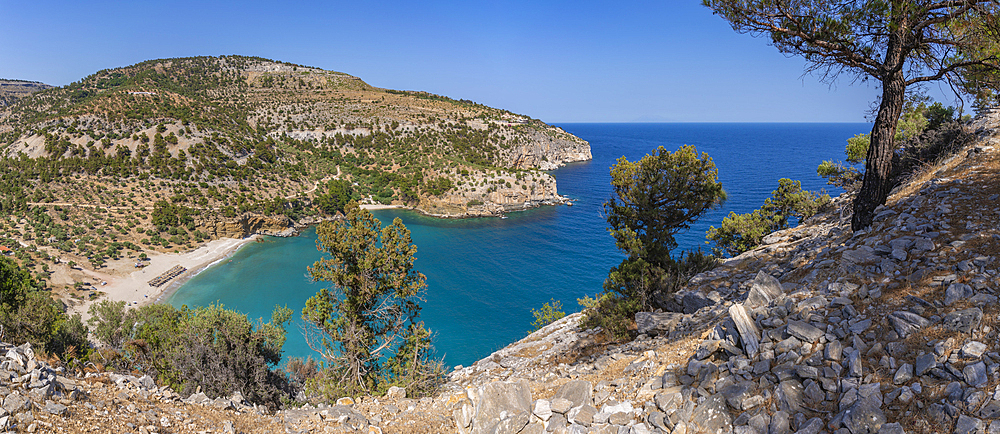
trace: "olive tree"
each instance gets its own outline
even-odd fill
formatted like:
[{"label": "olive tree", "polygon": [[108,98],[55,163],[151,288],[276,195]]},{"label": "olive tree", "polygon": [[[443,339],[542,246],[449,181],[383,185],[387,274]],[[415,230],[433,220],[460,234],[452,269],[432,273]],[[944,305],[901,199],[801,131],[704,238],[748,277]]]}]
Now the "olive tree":
[{"label": "olive tree", "polygon": [[870,140],[862,185],[855,199],[852,229],[857,230],[870,226],[877,206],[884,204],[892,187],[891,178],[897,123],[902,113],[907,91],[923,83],[946,79],[954,88],[977,97],[979,102],[991,97],[1000,80],[1000,26],[997,15],[1000,10],[1000,0],[873,0],[859,1],[765,0],[703,0],[703,4],[728,21],[737,32],[766,37],[783,54],[803,56],[808,63],[807,72],[819,72],[822,80],[831,82],[844,71],[862,81],[875,80],[882,89]]}]

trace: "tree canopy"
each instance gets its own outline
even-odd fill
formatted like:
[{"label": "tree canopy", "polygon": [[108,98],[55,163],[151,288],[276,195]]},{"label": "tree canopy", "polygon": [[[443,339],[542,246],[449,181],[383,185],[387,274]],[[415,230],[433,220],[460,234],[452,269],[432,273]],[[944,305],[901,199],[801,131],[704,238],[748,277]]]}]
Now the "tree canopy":
[{"label": "tree canopy", "polygon": [[29,292],[36,290],[37,284],[28,271],[20,267],[12,259],[4,257],[0,257],[0,307],[15,309],[21,305]]},{"label": "tree canopy", "polygon": [[610,232],[615,239],[617,247],[628,255],[621,264],[611,269],[604,285],[605,294],[595,307],[596,314],[587,318],[588,326],[601,326],[620,339],[627,335],[620,319],[630,320],[636,311],[654,308],[654,297],[671,293],[690,276],[691,272],[711,266],[715,260],[700,253],[672,258],[671,252],[677,245],[674,236],[710,209],[722,203],[726,196],[717,178],[718,172],[711,158],[705,153],[698,154],[694,146],[683,146],[672,154],[662,146],[634,163],[620,157],[611,169],[613,195],[604,205]]},{"label": "tree canopy", "polygon": [[880,83],[882,92],[866,159],[866,168],[862,185],[855,200],[852,228],[857,230],[870,226],[876,206],[884,203],[891,188],[890,177],[897,124],[902,112],[907,90],[926,82],[946,79],[957,90],[973,96],[980,105],[995,102],[1000,73],[1000,28],[996,15],[1000,10],[999,0],[884,0],[850,1],[766,0],[704,0],[703,4],[728,21],[737,32],[767,37],[781,53],[803,56],[808,62],[807,71],[819,73],[822,80],[832,81],[845,72],[862,81],[873,79]]},{"label": "tree canopy", "polygon": [[326,191],[317,195],[315,201],[318,207],[328,214],[332,215],[344,211],[346,205],[352,200],[358,199],[349,181],[339,180],[332,180],[328,182]]},{"label": "tree canopy", "polygon": [[681,146],[676,152],[672,153],[661,146],[635,163],[622,156],[611,169],[613,195],[604,206],[611,232],[619,249],[634,257],[639,257],[658,265],[665,265],[670,259],[670,251],[678,246],[673,236],[690,226],[692,222],[713,207],[719,205],[726,197],[721,184],[717,180],[718,172],[711,158],[703,152],[699,157],[695,146]]},{"label": "tree canopy", "polygon": [[413,267],[416,250],[408,230],[398,217],[383,229],[379,220],[352,200],[346,207],[346,219],[321,224],[317,229],[317,248],[329,254],[308,268],[313,279],[332,283],[334,288],[323,288],[306,302],[302,315],[311,328],[306,340],[328,363],[329,387],[346,392],[375,392],[391,384],[416,385],[418,389],[427,387],[440,377],[440,364],[430,359],[430,333],[417,321],[426,278]]}]

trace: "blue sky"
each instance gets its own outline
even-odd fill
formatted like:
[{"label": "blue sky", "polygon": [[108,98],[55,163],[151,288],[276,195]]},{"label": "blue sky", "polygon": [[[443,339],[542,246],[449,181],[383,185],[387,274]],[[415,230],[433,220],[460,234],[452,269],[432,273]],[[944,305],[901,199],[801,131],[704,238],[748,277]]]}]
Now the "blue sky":
[{"label": "blue sky", "polygon": [[[805,62],[799,57],[785,57],[763,39],[735,33],[724,20],[715,16],[697,0],[645,2],[575,1],[424,1],[343,2],[181,1],[171,2],[51,1],[19,2],[0,0],[4,16],[0,34],[0,77],[34,80],[56,85],[66,85],[96,71],[158,58],[232,54],[257,56],[350,73],[377,87],[424,91],[471,100],[552,122],[863,122],[866,110],[879,92],[875,85],[853,82],[846,76],[831,86],[803,73]],[[933,96],[940,94],[936,83],[930,90]]]}]

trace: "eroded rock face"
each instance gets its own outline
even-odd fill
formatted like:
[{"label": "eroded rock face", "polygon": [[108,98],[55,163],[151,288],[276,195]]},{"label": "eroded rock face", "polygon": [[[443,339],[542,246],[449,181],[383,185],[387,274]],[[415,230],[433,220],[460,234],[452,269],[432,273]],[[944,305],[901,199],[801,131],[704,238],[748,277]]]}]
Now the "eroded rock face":
[{"label": "eroded rock face", "polygon": [[248,213],[231,219],[216,217],[209,217],[197,223],[201,231],[214,238],[243,238],[252,235],[290,236],[294,234],[293,221],[285,216],[264,216]]},{"label": "eroded rock face", "polygon": [[466,185],[460,188],[454,188],[439,196],[424,196],[416,207],[420,211],[430,215],[448,217],[476,217],[497,216],[509,212],[518,211],[545,205],[553,205],[567,203],[566,199],[558,195],[555,177],[545,173],[532,173],[519,178],[513,174],[491,174],[474,173],[460,180],[476,187]]},{"label": "eroded rock face", "polygon": [[543,170],[553,170],[569,162],[584,161],[592,159],[591,146],[585,141],[569,134],[557,127],[548,127],[543,130],[533,129],[529,132],[529,143],[514,147],[507,157],[513,167],[521,169],[537,168]]}]

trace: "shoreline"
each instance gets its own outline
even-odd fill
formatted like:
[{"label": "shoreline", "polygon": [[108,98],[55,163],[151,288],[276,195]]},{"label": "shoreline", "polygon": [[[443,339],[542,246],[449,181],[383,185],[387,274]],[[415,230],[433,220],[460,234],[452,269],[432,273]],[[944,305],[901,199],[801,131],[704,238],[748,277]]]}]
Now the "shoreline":
[{"label": "shoreline", "polygon": [[[107,284],[96,288],[105,294],[95,300],[86,300],[81,303],[70,306],[69,313],[80,313],[84,320],[89,318],[88,309],[94,303],[102,300],[117,301],[124,301],[128,307],[137,307],[162,302],[181,286],[199,273],[231,256],[248,244],[257,240],[260,235],[252,235],[242,239],[230,238],[222,238],[211,241],[191,251],[184,253],[149,253],[149,265],[140,269],[129,268],[135,262],[134,258],[120,260],[118,271],[125,269],[124,275],[115,275],[103,272]],[[148,284],[150,280],[177,265],[184,267],[185,271],[161,287],[153,287]]]},{"label": "shoreline", "polygon": [[[95,281],[103,281],[108,284],[95,288],[105,294],[95,300],[86,299],[68,305],[68,314],[80,314],[86,321],[89,317],[88,310],[91,305],[101,300],[124,301],[128,307],[136,307],[164,302],[182,286],[200,273],[232,256],[249,243],[259,240],[264,235],[255,234],[242,238],[222,238],[211,241],[185,253],[163,253],[149,252],[148,266],[138,269],[133,268],[136,258],[119,259],[116,264],[109,264],[108,269],[86,273]],[[406,209],[428,217],[447,219],[483,218],[496,218],[502,215],[450,215],[434,214],[418,208],[402,205],[364,204],[360,207],[367,210]],[[187,269],[160,287],[150,287],[148,281],[177,265]],[[560,197],[561,201],[553,203],[536,203],[503,212],[512,212],[523,211],[545,205],[558,205],[573,201],[564,197]],[[302,228],[320,223],[316,221],[300,225],[296,223],[294,232],[291,236],[297,235]]]},{"label": "shoreline", "polygon": [[516,212],[525,211],[546,206],[553,206],[564,205],[571,206],[577,200],[562,196],[558,196],[557,199],[549,199],[525,202],[509,208],[503,206],[499,211],[495,211],[479,214],[474,214],[467,212],[464,214],[440,214],[431,212],[414,206],[400,205],[365,204],[359,205],[363,209],[368,210],[401,209],[412,211],[424,216],[443,219],[493,218],[503,218],[506,214]]},{"label": "shoreline", "polygon": [[370,210],[394,209],[403,208],[412,209],[403,205],[395,205],[373,204],[361,204],[360,207],[361,209]]},{"label": "shoreline", "polygon": [[139,304],[141,306],[147,304],[157,304],[165,301],[176,292],[179,288],[202,272],[215,265],[220,263],[233,256],[240,250],[251,242],[259,240],[263,235],[254,234],[243,239],[239,239],[240,243],[224,251],[219,255],[211,260],[190,268],[186,271],[173,279],[167,284],[163,286],[155,298],[155,300],[151,299]]}]

